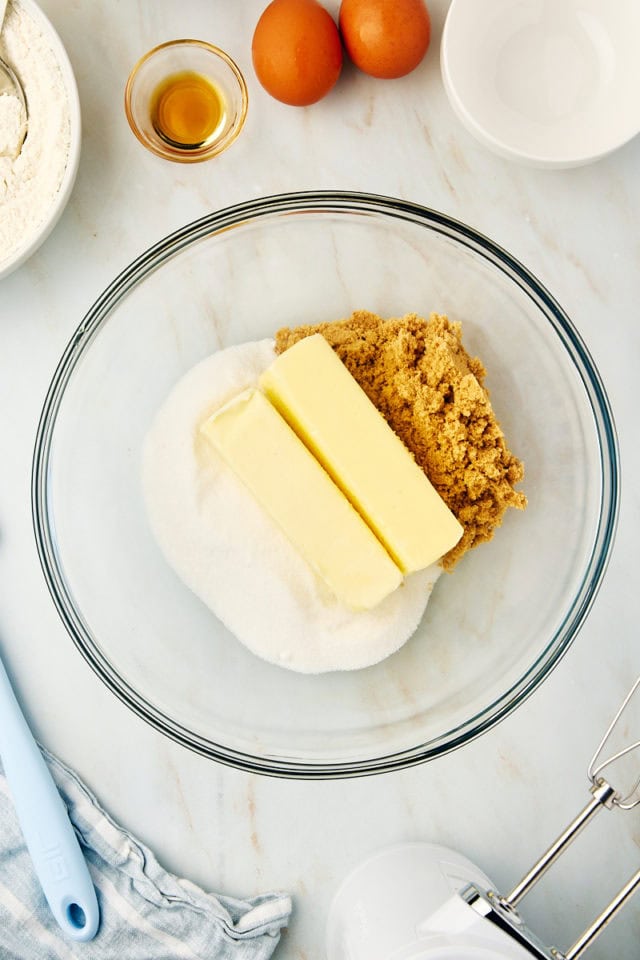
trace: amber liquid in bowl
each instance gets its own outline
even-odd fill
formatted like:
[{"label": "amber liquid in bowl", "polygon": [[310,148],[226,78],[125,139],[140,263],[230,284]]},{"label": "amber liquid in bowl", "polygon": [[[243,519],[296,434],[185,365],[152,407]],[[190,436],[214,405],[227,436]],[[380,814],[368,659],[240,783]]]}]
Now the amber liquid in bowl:
[{"label": "amber liquid in bowl", "polygon": [[208,145],[215,140],[220,127],[224,123],[226,108],[225,101],[220,91],[208,78],[194,71],[183,71],[166,77],[155,90],[151,99],[150,114],[153,127],[157,134],[170,145],[184,149],[199,149]]}]

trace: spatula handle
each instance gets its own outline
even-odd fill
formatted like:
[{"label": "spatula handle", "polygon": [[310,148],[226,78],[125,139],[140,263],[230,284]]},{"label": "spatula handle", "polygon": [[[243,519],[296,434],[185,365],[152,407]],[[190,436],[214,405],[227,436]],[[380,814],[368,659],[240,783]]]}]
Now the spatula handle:
[{"label": "spatula handle", "polygon": [[0,660],[0,754],[24,838],[44,894],[55,919],[65,934],[75,941],[89,941],[95,936],[99,923],[99,910],[95,890],[77,837],[69,819],[67,811],[43,757],[32,735],[16,699],[4,667]]}]

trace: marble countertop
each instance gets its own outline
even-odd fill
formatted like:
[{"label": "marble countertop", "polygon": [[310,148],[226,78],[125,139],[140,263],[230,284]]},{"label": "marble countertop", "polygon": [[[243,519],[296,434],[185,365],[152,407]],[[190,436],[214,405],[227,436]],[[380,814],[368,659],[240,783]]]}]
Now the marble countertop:
[{"label": "marble countertop", "polygon": [[[212,890],[243,896],[278,888],[292,892],[295,916],[275,955],[282,960],[322,958],[327,906],[342,876],[379,846],[406,839],[430,840],[457,848],[479,864],[501,889],[508,889],[588,799],[585,767],[609,718],[640,669],[634,577],[640,505],[634,481],[640,470],[637,424],[640,278],[640,178],[640,138],[593,166],[561,172],[531,170],[489,154],[465,132],[448,105],[440,79],[438,49],[447,0],[431,0],[434,34],[428,57],[415,73],[400,81],[378,82],[346,66],[338,88],[321,103],[306,109],[288,108],[270,99],[257,84],[250,63],[250,37],[264,0],[183,0],[115,0],[109,3],[41,0],[68,50],[80,91],[84,128],[79,175],[68,207],[52,235],[26,265],[0,283],[0,649],[37,737],[80,773],[114,817],[151,846],[166,867]],[[590,615],[573,646],[542,687],[498,727],[453,754],[403,772],[351,781],[303,782],[262,778],[217,765],[171,742],[135,716],[105,688],[76,651],[55,611],[42,578],[32,531],[29,490],[33,442],[42,402],[55,365],[72,333],[97,295],[129,261],[158,239],[192,219],[226,205],[278,192],[322,188],[360,190],[403,197],[446,212],[483,232],[523,261],[559,300],[582,334],[607,387],[619,433],[623,481],[619,529],[608,572]],[[186,166],[169,164],[147,153],[131,135],[122,108],[123,86],[133,62],[154,44],[184,35],[208,39],[230,52],[246,75],[251,106],[244,133],[228,152],[213,162]],[[527,900],[522,913],[542,938],[566,947],[640,865],[640,815],[615,812],[601,816]],[[592,960],[636,956],[640,930],[640,897],[630,903],[588,954]]]}]

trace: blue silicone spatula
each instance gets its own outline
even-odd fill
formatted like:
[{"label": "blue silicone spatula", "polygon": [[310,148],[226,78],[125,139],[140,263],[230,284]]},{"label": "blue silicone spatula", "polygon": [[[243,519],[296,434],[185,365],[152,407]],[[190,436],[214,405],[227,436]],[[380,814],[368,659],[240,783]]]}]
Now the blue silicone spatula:
[{"label": "blue silicone spatula", "polygon": [[99,909],[95,891],[84,856],[62,800],[44,759],[33,737],[16,699],[4,666],[0,660],[0,755],[25,841],[43,891],[53,916],[66,936],[77,941],[89,941],[95,936],[99,925]]}]

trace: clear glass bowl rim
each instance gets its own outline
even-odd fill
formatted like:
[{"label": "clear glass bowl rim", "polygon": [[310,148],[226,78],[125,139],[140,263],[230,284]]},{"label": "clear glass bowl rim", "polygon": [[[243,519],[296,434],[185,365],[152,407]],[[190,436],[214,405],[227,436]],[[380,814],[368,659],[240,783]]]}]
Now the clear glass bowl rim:
[{"label": "clear glass bowl rim", "polygon": [[[294,778],[321,779],[361,776],[406,768],[452,751],[489,730],[523,703],[550,673],[570,647],[591,608],[607,568],[613,544],[619,511],[620,481],[618,442],[610,403],[598,371],[583,340],[564,310],[534,275],[513,256],[478,231],[442,213],[410,201],[362,192],[323,190],[273,195],[230,206],[191,222],[157,242],[126,267],[98,297],[73,334],[54,373],[41,412],[33,453],[31,487],[32,518],[38,554],[45,579],[58,613],[77,648],[104,684],[132,711],[166,736],[199,754],[247,772]],[[318,763],[280,757],[256,756],[235,750],[197,734],[162,713],[123,678],[101,651],[76,605],[61,569],[49,507],[49,479],[51,446],[58,412],[74,369],[111,312],[127,292],[179,252],[202,239],[261,217],[291,214],[367,214],[403,219],[454,239],[497,267],[526,293],[546,317],[565,348],[583,383],[593,415],[600,453],[602,492],[596,535],[584,578],[564,619],[539,656],[520,679],[476,715],[437,738],[404,750],[353,762]]]}]

